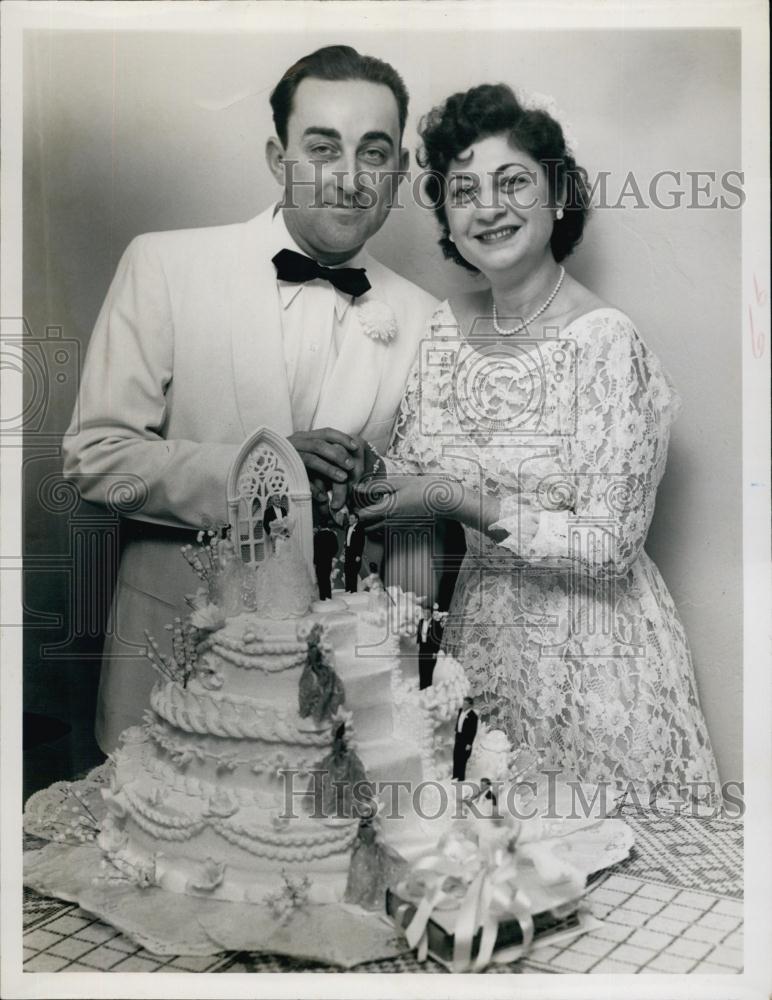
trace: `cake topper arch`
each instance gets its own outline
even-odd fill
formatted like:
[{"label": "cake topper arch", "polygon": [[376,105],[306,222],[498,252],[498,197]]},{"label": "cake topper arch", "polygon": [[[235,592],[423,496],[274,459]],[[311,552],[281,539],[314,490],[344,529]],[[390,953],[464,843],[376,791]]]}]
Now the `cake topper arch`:
[{"label": "cake topper arch", "polygon": [[265,426],[259,426],[243,443],[231,467],[226,483],[226,498],[233,542],[243,561],[253,566],[260,565],[269,554],[263,521],[269,501],[276,499],[284,511],[294,518],[294,533],[298,546],[309,569],[313,574],[313,532],[310,488],[305,468],[299,455],[287,438]]}]

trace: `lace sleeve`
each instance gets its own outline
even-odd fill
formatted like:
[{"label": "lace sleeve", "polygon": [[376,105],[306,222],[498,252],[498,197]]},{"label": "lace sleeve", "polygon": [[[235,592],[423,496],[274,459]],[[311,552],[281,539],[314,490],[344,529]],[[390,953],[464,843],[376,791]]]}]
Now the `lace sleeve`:
[{"label": "lace sleeve", "polygon": [[415,446],[420,407],[421,392],[420,379],[420,362],[417,358],[409,374],[405,390],[388,448],[383,460],[387,475],[400,474],[421,474],[424,470],[422,466],[420,451]]},{"label": "lace sleeve", "polygon": [[[433,433],[440,428],[436,421],[443,419],[431,407],[427,407],[427,412],[422,414],[422,398],[423,392],[420,347],[419,353],[410,372],[388,449],[383,463],[387,474],[417,475],[431,473],[443,472],[432,444]],[[436,329],[441,326],[446,330],[456,321],[447,303],[442,303],[428,322],[425,339],[433,338]]]},{"label": "lace sleeve", "polygon": [[644,544],[654,510],[657,487],[664,471],[671,423],[678,409],[678,398],[656,357],[645,348],[630,321],[619,313],[599,319],[579,345],[577,390],[573,410],[577,416],[573,432],[565,439],[563,460],[565,475],[546,477],[527,499],[505,498],[496,527],[511,532],[500,544],[529,561],[572,567],[593,577],[623,576],[630,570]]}]

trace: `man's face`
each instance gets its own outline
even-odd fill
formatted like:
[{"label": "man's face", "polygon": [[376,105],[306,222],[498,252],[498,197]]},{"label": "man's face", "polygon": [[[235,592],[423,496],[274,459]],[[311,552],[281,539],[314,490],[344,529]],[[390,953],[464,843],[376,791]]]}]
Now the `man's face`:
[{"label": "man's face", "polygon": [[383,224],[396,194],[399,173],[407,167],[408,153],[400,148],[399,116],[396,98],[387,86],[360,80],[330,81],[308,78],[300,83],[293,97],[285,149],[277,140],[269,140],[267,151],[269,166],[284,188],[284,218],[291,236],[305,253],[325,263],[339,263],[353,256]]}]

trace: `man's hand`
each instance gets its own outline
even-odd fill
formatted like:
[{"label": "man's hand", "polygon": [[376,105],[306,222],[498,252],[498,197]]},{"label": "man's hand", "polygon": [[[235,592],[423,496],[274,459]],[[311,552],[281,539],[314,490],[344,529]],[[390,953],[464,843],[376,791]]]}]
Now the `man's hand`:
[{"label": "man's hand", "polygon": [[315,500],[321,498],[331,486],[332,491],[331,510],[337,510],[344,506],[349,484],[358,481],[364,470],[365,441],[357,435],[349,435],[332,428],[323,428],[292,434],[288,439],[301,456],[307,471]]}]

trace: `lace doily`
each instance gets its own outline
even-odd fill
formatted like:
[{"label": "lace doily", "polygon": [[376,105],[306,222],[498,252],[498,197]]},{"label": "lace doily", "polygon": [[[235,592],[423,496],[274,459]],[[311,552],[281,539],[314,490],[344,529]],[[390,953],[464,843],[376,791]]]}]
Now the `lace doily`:
[{"label": "lace doily", "polygon": [[85,778],[71,782],[65,781],[57,782],[34,794],[27,800],[24,810],[24,831],[27,835],[45,840],[76,845],[83,841],[75,835],[73,820],[78,814],[88,817],[89,811],[99,823],[106,813],[101,794],[101,788],[109,786],[113,765],[108,761],[91,770]]}]

